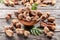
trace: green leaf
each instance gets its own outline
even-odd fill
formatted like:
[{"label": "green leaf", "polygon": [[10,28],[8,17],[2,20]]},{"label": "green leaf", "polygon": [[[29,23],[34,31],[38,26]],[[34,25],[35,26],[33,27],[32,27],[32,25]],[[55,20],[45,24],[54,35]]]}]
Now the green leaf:
[{"label": "green leaf", "polygon": [[34,10],[36,10],[38,8],[34,6],[33,5],[31,9]]},{"label": "green leaf", "polygon": [[34,3],[31,8],[32,10],[36,10],[38,5],[37,3]]}]

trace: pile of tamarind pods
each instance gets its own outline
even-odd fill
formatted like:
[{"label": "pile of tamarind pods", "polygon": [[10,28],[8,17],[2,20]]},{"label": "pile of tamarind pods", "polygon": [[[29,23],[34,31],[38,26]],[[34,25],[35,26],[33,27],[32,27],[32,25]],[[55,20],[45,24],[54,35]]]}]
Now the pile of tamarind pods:
[{"label": "pile of tamarind pods", "polygon": [[17,35],[25,35],[23,36],[28,37],[30,34],[30,32],[21,28],[21,25],[19,21],[18,23],[16,19],[13,19],[12,22],[13,23],[9,26],[5,26],[4,30],[6,35],[9,37],[13,37],[14,35],[15,32]]},{"label": "pile of tamarind pods", "polygon": [[39,5],[43,7],[44,6],[51,5],[55,5],[56,4],[56,0],[21,0],[24,5],[27,6],[28,5],[29,6],[33,4],[33,3],[37,3]]},{"label": "pile of tamarind pods", "polygon": [[[30,19],[26,20],[26,18],[25,17],[28,17],[28,16],[26,16],[27,15],[27,12],[30,12],[30,13],[28,13],[29,14],[29,18],[31,17],[33,17],[33,16],[36,17],[38,15],[38,17],[41,17],[38,19],[35,18],[34,21],[40,21],[40,27],[42,27],[44,29],[44,34],[46,34],[46,36],[51,37],[54,35],[54,32],[56,28],[55,17],[54,17],[50,15],[50,12],[41,13],[43,12],[35,11],[33,12],[33,15],[31,14],[31,10],[29,8],[21,9],[18,10],[18,12],[15,12],[15,15],[17,17],[17,19],[14,19],[12,20],[11,26],[8,27],[5,27],[5,32],[8,36],[12,36],[14,32],[14,30],[17,34],[24,34],[24,31],[26,31],[27,30],[21,29],[21,24],[20,24],[20,20],[25,20],[27,22],[27,21],[32,21]],[[11,14],[9,14],[6,16],[6,21],[9,21],[11,19]],[[29,31],[25,33],[25,36],[30,35],[30,32]],[[21,13],[24,14],[24,16],[25,16],[24,18],[22,17]],[[26,11],[26,14],[24,13]],[[35,12],[37,15],[35,15]],[[21,31],[21,30],[23,30]],[[38,13],[37,12],[38,12]],[[24,19],[25,18],[25,19]],[[23,32],[22,32],[23,31]],[[11,33],[10,33],[11,32]],[[21,32],[21,33],[20,33]]]},{"label": "pile of tamarind pods", "polygon": [[[4,29],[5,34],[9,37],[13,37],[14,35],[15,32],[17,35],[25,35],[23,36],[28,37],[30,34],[30,32],[26,30],[21,28],[21,24],[18,19],[13,19],[10,26],[5,26]],[[6,19],[6,21],[8,21],[12,18],[11,14],[9,14],[5,17]]]},{"label": "pile of tamarind pods", "polygon": [[[44,34],[45,32],[46,36],[51,37],[54,35],[54,32],[56,28],[56,23],[53,21],[55,21],[55,17],[49,17],[46,19],[41,21],[40,26],[41,27],[45,28],[44,29]],[[45,20],[46,20],[46,21],[45,22]]]},{"label": "pile of tamarind pods", "polygon": [[[44,6],[51,5],[55,5],[56,4],[56,0],[20,0],[22,4],[24,4],[26,6],[30,6],[34,3],[36,3],[41,6],[43,7]],[[4,4],[8,6],[8,5],[13,6],[19,4],[18,1],[19,0],[4,0]]]},{"label": "pile of tamarind pods", "polygon": [[4,0],[4,4],[7,6],[11,6],[14,7],[14,5],[18,5],[19,4],[17,0]]}]

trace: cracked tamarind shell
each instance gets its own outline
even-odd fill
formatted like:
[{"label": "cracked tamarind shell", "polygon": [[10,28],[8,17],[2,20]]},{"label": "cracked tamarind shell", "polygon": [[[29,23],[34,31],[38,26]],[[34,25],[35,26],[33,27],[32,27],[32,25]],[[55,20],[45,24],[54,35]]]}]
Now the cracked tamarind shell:
[{"label": "cracked tamarind shell", "polygon": [[9,29],[10,30],[6,30],[5,32],[8,37],[13,37],[14,32],[13,31]]}]

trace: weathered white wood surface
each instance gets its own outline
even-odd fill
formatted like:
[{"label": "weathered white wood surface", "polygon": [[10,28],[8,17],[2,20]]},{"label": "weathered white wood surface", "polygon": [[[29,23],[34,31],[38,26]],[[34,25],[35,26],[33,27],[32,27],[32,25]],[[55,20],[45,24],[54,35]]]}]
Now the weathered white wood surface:
[{"label": "weathered white wood surface", "polygon": [[[14,12],[17,11],[17,9],[19,9],[19,8],[23,8],[24,6],[20,4],[20,5],[16,5],[14,7],[11,7],[10,6],[8,7],[1,3],[0,3],[0,40],[38,40],[38,39],[35,39],[38,38],[38,37],[35,37],[35,38],[33,36],[30,36],[28,39],[23,39],[23,37],[18,37],[15,33],[14,38],[12,38],[10,39],[5,36],[3,29],[4,29],[4,26],[6,26],[10,24],[6,22],[5,18],[6,14],[11,13],[12,14],[12,18],[17,18],[14,16]],[[47,39],[45,37],[41,37],[39,36],[39,37],[42,38],[41,40],[60,40],[60,0],[56,0],[57,3],[54,6],[40,7],[40,6],[38,6],[38,10],[41,10],[42,12],[47,12],[47,11],[51,13],[51,16],[55,16],[56,17],[56,21],[55,22],[56,22],[57,26],[56,26],[56,30],[55,33],[52,39],[48,39],[48,38]],[[43,39],[43,38],[45,38],[45,39]],[[36,25],[37,26],[37,25]],[[33,39],[34,38],[34,39]],[[40,40],[40,39],[39,39]]]}]

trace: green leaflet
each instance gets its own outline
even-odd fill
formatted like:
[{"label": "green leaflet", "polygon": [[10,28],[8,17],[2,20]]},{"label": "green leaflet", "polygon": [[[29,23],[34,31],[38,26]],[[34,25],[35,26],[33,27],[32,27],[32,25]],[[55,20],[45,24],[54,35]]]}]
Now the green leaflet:
[{"label": "green leaflet", "polygon": [[37,29],[40,33],[41,35],[43,32],[43,30],[39,29]]},{"label": "green leaflet", "polygon": [[33,34],[33,30],[31,30],[32,35]]},{"label": "green leaflet", "polygon": [[32,34],[36,36],[42,34],[43,33],[43,29],[36,28],[32,28],[31,31]]},{"label": "green leaflet", "polygon": [[34,10],[36,10],[38,8],[34,6],[33,5],[31,9]]},{"label": "green leaflet", "polygon": [[40,35],[39,31],[37,30],[35,31],[37,35]]},{"label": "green leaflet", "polygon": [[36,37],[37,35],[35,31],[37,30],[33,29],[33,32]]},{"label": "green leaflet", "polygon": [[38,5],[39,4],[34,3],[31,8],[32,10],[36,10]]}]

